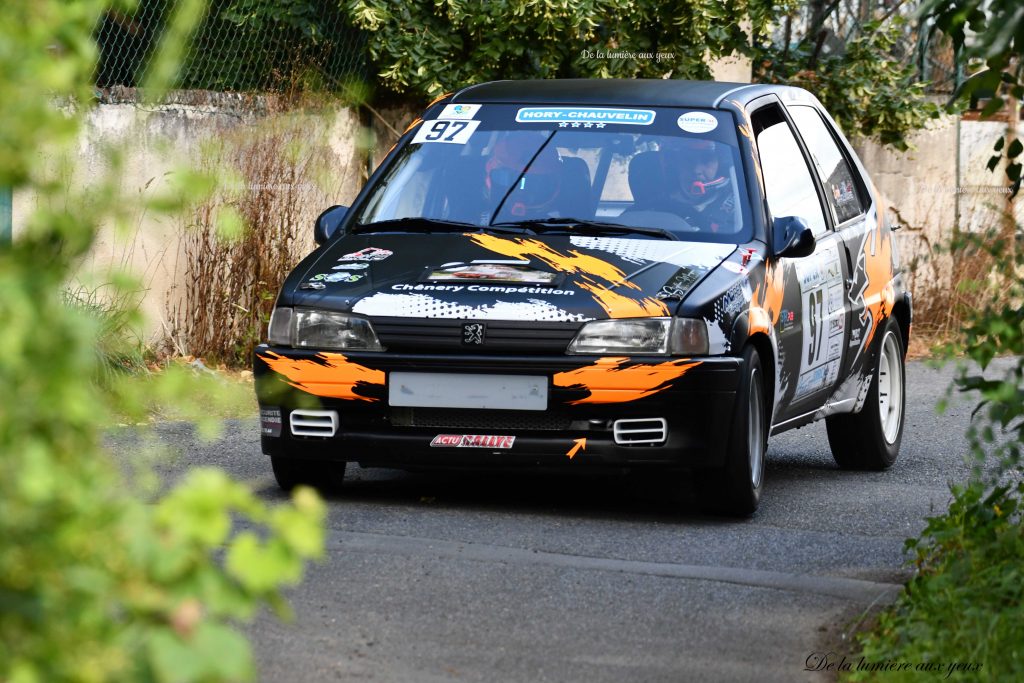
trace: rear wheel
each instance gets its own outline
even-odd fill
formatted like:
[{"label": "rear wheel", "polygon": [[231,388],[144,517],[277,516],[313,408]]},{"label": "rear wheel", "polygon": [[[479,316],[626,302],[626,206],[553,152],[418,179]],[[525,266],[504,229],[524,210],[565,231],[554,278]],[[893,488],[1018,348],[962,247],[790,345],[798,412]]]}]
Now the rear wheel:
[{"label": "rear wheel", "polygon": [[902,437],[905,407],[905,374],[903,348],[900,330],[895,320],[890,318],[885,327],[871,385],[864,405],[859,413],[834,415],[826,419],[827,434],[834,459],[842,469],[881,470],[889,467],[897,458]]},{"label": "rear wheel", "polygon": [[280,488],[286,491],[290,491],[298,485],[304,485],[313,487],[324,493],[336,492],[340,489],[343,481],[346,467],[346,462],[338,462],[305,460],[288,457],[271,456],[271,463],[275,478]]},{"label": "rear wheel", "polygon": [[765,377],[758,353],[753,346],[747,346],[743,355],[743,377],[737,395],[725,467],[698,475],[699,494],[703,508],[709,511],[730,515],[745,516],[753,514],[758,506],[763,485],[765,459],[770,411],[765,396]]}]

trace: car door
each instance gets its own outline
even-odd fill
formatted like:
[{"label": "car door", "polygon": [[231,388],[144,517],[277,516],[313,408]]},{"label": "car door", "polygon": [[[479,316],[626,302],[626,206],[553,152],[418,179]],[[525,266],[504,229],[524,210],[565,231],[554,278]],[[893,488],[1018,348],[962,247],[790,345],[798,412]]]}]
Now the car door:
[{"label": "car door", "polygon": [[866,259],[876,254],[882,245],[874,243],[878,236],[878,223],[867,187],[841,138],[831,122],[813,104],[787,104],[788,110],[812,158],[816,176],[822,187],[844,258],[846,301],[850,310],[849,329],[840,376],[847,377],[860,368],[868,354],[864,352],[873,326],[877,323],[865,306],[864,288]]},{"label": "car door", "polygon": [[756,101],[760,105],[751,115],[764,184],[766,201],[770,219],[792,216],[803,218],[816,237],[816,249],[811,255],[798,258],[777,258],[784,280],[783,304],[775,326],[778,350],[778,390],[775,423],[779,425],[821,408],[840,378],[850,313],[848,283],[850,271],[841,237],[836,233],[820,182],[784,108],[777,98],[773,96]]}]

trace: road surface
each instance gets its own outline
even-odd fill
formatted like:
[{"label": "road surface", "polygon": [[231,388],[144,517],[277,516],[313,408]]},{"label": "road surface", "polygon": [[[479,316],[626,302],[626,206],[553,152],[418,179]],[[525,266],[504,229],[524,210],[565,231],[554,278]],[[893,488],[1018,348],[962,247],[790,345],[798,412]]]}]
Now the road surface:
[{"label": "road surface", "polygon": [[[891,599],[906,576],[902,542],[922,530],[925,516],[943,511],[950,497],[946,483],[966,477],[963,434],[971,406],[959,401],[941,416],[933,409],[953,374],[915,361],[908,365],[908,405],[901,457],[888,472],[843,472],[834,467],[822,422],[770,440],[763,505],[753,518],[741,521],[703,516],[666,505],[649,480],[402,472],[351,468],[345,495],[330,497],[328,555],[290,595],[297,619],[288,625],[264,615],[250,628],[264,681],[498,682],[757,681],[831,680],[828,674],[806,670],[809,656],[828,651],[852,656],[856,649],[843,639],[871,606]],[[197,442],[187,425],[163,425],[159,431],[169,442],[186,445],[172,472],[211,463],[253,483],[265,499],[282,500],[259,448],[257,423],[230,421],[222,438],[212,443]]]}]

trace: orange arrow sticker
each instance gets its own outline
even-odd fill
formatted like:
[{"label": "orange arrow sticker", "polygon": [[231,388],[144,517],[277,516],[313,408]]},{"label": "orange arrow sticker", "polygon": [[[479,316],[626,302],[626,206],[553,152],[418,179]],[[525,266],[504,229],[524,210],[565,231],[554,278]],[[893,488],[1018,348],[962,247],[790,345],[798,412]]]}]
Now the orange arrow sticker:
[{"label": "orange arrow sticker", "polygon": [[581,448],[585,451],[586,443],[586,438],[574,439],[575,445],[568,451],[567,455],[571,460],[575,455]]}]

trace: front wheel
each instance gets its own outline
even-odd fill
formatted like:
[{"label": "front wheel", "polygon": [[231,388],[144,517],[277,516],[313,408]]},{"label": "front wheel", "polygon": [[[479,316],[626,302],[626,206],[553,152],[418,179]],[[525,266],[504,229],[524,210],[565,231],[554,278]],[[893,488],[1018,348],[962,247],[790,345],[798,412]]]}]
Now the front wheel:
[{"label": "front wheel", "polygon": [[902,437],[905,406],[905,372],[902,339],[896,320],[890,318],[885,326],[881,344],[869,391],[860,413],[834,415],[825,419],[829,443],[835,460],[842,469],[871,470],[882,470],[891,466],[897,457]]},{"label": "front wheel", "polygon": [[299,484],[313,487],[324,493],[336,492],[341,488],[346,468],[346,462],[338,462],[305,460],[288,457],[271,456],[272,469],[279,487],[285,491],[290,491]]},{"label": "front wheel", "polygon": [[765,377],[758,353],[753,346],[747,346],[743,355],[743,377],[737,394],[725,468],[698,474],[699,493],[703,507],[708,511],[739,516],[748,516],[755,512],[759,504],[763,483],[770,411],[765,396]]}]

